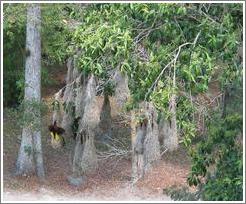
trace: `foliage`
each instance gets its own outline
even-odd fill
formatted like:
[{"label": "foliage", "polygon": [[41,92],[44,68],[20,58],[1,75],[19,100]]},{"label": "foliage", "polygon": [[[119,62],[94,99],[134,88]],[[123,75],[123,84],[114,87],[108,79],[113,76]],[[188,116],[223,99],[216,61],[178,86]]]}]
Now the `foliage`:
[{"label": "foliage", "polygon": [[31,100],[29,101],[22,101],[22,103],[16,108],[10,108],[6,109],[5,114],[8,115],[8,118],[12,118],[15,119],[15,120],[17,124],[16,124],[19,128],[23,128],[24,127],[29,128],[32,130],[39,130],[41,124],[40,117],[38,116],[42,115],[41,116],[46,114],[48,109],[46,104],[43,102],[38,102],[35,100]]},{"label": "foliage", "polygon": [[[188,93],[188,95],[195,96],[199,93],[204,93],[208,92],[210,81],[216,73],[216,66],[220,70],[227,70],[218,76],[223,91],[225,80],[234,81],[241,75],[237,57],[237,49],[241,41],[242,21],[240,15],[242,14],[242,8],[240,4],[143,4],[93,4],[87,6],[80,15],[77,15],[75,19],[82,23],[76,30],[71,39],[71,53],[76,52],[80,49],[81,54],[79,57],[77,64],[81,71],[93,73],[106,83],[112,76],[113,70],[118,67],[129,76],[129,87],[131,91],[131,101],[127,107],[134,107],[136,103],[145,99],[152,101],[160,112],[164,112],[166,118],[170,117],[169,106],[169,102],[171,95],[175,93],[178,99],[177,109],[179,129],[181,133],[183,143],[188,147],[197,133],[196,128],[196,121],[190,115],[197,109],[191,103],[189,99],[187,100],[179,93]],[[197,43],[192,46],[188,45],[182,48],[176,61],[176,87],[173,87],[173,70],[174,64],[166,65],[177,56],[177,47],[185,43],[192,43],[198,35]],[[156,84],[154,84],[158,76],[164,68],[166,67],[163,73]],[[239,11],[241,12],[238,16],[234,14]]]},{"label": "foliage", "polygon": [[[169,108],[169,102],[172,95],[176,95],[176,109],[177,123],[180,140],[190,154],[192,161],[192,168],[188,181],[190,185],[197,185],[201,186],[199,194],[188,194],[187,189],[182,189],[176,198],[188,196],[188,199],[197,199],[198,195],[205,200],[242,200],[242,150],[237,138],[242,128],[242,118],[239,113],[242,109],[242,64],[238,56],[238,49],[242,44],[243,11],[241,3],[229,3],[225,4],[207,3],[194,4],[190,3],[175,4],[171,3],[159,4],[146,3],[134,4],[102,4],[42,4],[42,55],[44,64],[64,63],[67,56],[77,54],[76,65],[80,71],[86,74],[93,73],[100,81],[100,93],[113,95],[115,87],[111,80],[117,67],[128,76],[131,96],[126,106],[127,110],[137,107],[139,103],[144,100],[153,102],[159,113],[168,119],[171,115]],[[4,8],[5,19],[3,32],[4,38],[4,99],[5,105],[16,104],[17,98],[21,99],[24,88],[23,81],[25,34],[25,5],[6,4]],[[212,81],[219,82],[221,92],[228,95],[228,101],[224,102],[226,109],[222,106],[217,109],[216,115],[214,108],[207,114],[207,131],[203,135],[199,135],[195,113],[199,110],[196,104],[192,101],[199,95],[210,94],[210,85]],[[72,113],[74,108],[72,102],[66,106]],[[225,109],[226,118],[221,118],[222,113]],[[10,15],[14,13],[20,15]]]},{"label": "foliage", "polygon": [[[88,7],[81,17],[83,24],[76,31],[71,41],[75,46],[74,50],[80,49],[83,54],[78,61],[78,67],[85,72],[92,72],[105,81],[110,79],[112,70],[118,67],[129,76],[129,85],[132,97],[127,107],[134,107],[136,103],[145,99],[152,101],[160,112],[164,112],[167,119],[170,115],[169,102],[173,93],[177,94],[177,116],[179,132],[182,137],[181,140],[191,154],[193,166],[189,180],[190,185],[201,183],[200,177],[206,177],[206,182],[203,186],[203,199],[210,200],[237,200],[241,198],[241,170],[234,164],[240,161],[241,152],[234,152],[235,156],[231,158],[225,150],[229,148],[232,152],[237,149],[233,147],[237,129],[228,129],[233,122],[228,118],[224,120],[211,118],[215,125],[210,124],[207,134],[207,138],[197,144],[193,142],[198,133],[194,114],[196,107],[189,99],[200,93],[205,93],[209,91],[209,84],[212,79],[219,80],[222,91],[227,90],[233,82],[240,81],[242,74],[242,67],[238,61],[237,52],[242,40],[241,36],[242,30],[242,5],[238,4],[185,4],[181,5],[173,4],[99,4]],[[207,177],[208,167],[214,162],[216,172],[222,173],[213,181]],[[200,155],[200,150],[209,145],[217,150],[216,153],[209,152]],[[234,172],[226,172],[233,168],[229,165],[220,166],[227,159],[233,159],[231,163],[234,168]],[[178,46],[193,42],[197,35],[196,44],[184,46],[179,53]],[[174,67],[175,65],[176,86],[173,88]],[[177,56],[176,62],[166,66]],[[231,138],[230,142],[224,139],[225,136]],[[230,179],[231,188],[226,188]],[[241,120],[237,120],[237,124],[242,124]],[[212,161],[216,157],[218,161]],[[239,11],[239,15],[234,14]]]},{"label": "foliage", "polygon": [[[13,6],[9,6],[9,4],[4,4],[4,10],[3,33],[3,59],[4,57],[3,64],[3,70],[4,74],[3,79],[4,80],[3,87],[4,101],[4,105],[15,105],[18,100],[21,93],[21,86],[23,74],[23,69],[25,61],[24,62],[25,50],[25,26],[26,16],[21,14],[25,12],[25,6],[21,4],[22,5],[13,4]],[[18,18],[15,17],[18,16]]]},{"label": "foliage", "polygon": [[114,83],[110,81],[106,83],[105,82],[103,89],[104,94],[110,96],[114,95],[115,89],[115,83]]},{"label": "foliage", "polygon": [[[240,143],[242,131],[242,117],[238,114],[232,114],[223,119],[213,117],[213,121],[209,121],[207,137],[196,146],[191,153],[192,159],[192,166],[190,175],[188,179],[190,185],[196,185],[202,182],[201,178],[204,177],[206,178],[202,196],[204,200],[242,200],[243,187],[242,189],[243,179],[242,175],[243,171],[243,167],[242,148]],[[213,167],[213,171],[209,169]]]},{"label": "foliage", "polygon": [[30,146],[24,146],[24,152],[29,156],[31,156],[32,152],[32,147]]},{"label": "foliage", "polygon": [[[25,83],[25,77],[23,72],[22,70],[21,76],[18,76],[18,80],[16,82],[16,87],[13,87],[17,89],[17,95],[15,92],[14,96],[19,97],[13,103],[16,105],[21,103],[24,97]],[[41,86],[46,87],[54,84],[55,82],[50,76],[46,67],[42,67],[41,70]],[[7,100],[11,97],[6,96],[6,100]],[[5,83],[8,84],[8,81]],[[15,75],[14,73],[13,75]],[[6,103],[8,103],[7,101]]]},{"label": "foliage", "polygon": [[192,103],[186,97],[182,97],[182,96],[178,98],[177,103],[177,114],[176,112],[177,120],[177,124],[178,128],[180,131],[180,136],[182,137],[181,142],[188,148],[191,146],[192,142],[197,135],[198,133],[195,121],[194,113],[196,112],[196,109]]},{"label": "foliage", "polygon": [[43,61],[46,65],[63,64],[68,57],[67,51],[66,51],[70,41],[70,37],[71,37],[69,28],[66,25],[67,20],[68,20],[71,13],[66,4],[42,4],[42,25],[41,29],[42,43],[42,51]]},{"label": "foliage", "polygon": [[177,201],[177,200],[182,201],[198,201],[200,197],[200,191],[190,192],[190,191],[187,187],[183,186],[184,187],[171,186],[171,187],[164,189],[163,188],[163,193],[168,195],[171,196],[171,199]]},{"label": "foliage", "polygon": [[57,82],[52,78],[51,77],[48,69],[50,68],[48,67],[42,67],[41,70],[41,86],[43,87],[47,87],[55,84]]}]

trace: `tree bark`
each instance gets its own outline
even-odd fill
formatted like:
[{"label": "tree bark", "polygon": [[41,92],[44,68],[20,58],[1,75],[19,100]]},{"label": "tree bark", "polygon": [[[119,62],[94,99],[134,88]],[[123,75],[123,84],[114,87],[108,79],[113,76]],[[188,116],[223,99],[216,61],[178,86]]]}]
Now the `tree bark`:
[{"label": "tree bark", "polygon": [[77,132],[75,149],[74,151],[73,166],[72,168],[74,176],[80,176],[92,172],[97,169],[97,160],[96,149],[94,143],[95,136],[95,132],[100,120],[100,114],[101,110],[96,103],[96,83],[94,75],[89,75],[87,83],[83,92],[83,99],[84,109],[81,113],[80,117],[78,130]]},{"label": "tree bark", "polygon": [[170,102],[170,113],[171,111],[170,127],[171,131],[169,133],[165,139],[164,137],[164,144],[168,149],[170,151],[174,151],[178,149],[178,134],[177,129],[176,112],[176,96],[174,93],[171,97]]},{"label": "tree bark", "polygon": [[176,94],[174,90],[175,90],[176,86],[176,60],[174,64],[173,79],[173,92],[170,99],[169,104],[169,109],[171,114],[170,123],[171,121],[170,126],[171,130],[170,134],[166,135],[169,137],[165,138],[165,144],[169,151],[173,151],[178,149],[178,134],[177,127],[176,110],[176,105],[177,107],[176,100]]},{"label": "tree bark", "polygon": [[81,80],[82,77],[79,72],[76,66],[75,67],[75,62],[76,56],[80,53],[78,53],[74,56],[69,58],[67,64],[68,72],[67,70],[66,85],[63,96],[62,100],[63,106],[64,104],[63,110],[64,108],[63,113],[61,125],[65,130],[65,134],[69,137],[73,136],[73,131],[72,127],[74,122],[74,119],[79,117],[81,115],[81,111],[84,110],[80,107],[83,107],[83,98],[81,97],[83,93],[83,87],[81,83],[82,79]]},{"label": "tree bark", "polygon": [[115,95],[116,103],[119,109],[120,110],[121,110],[126,102],[130,95],[130,91],[128,85],[128,76],[125,74],[121,73],[121,71],[117,68],[114,75],[113,79],[115,83],[116,87],[115,88]]},{"label": "tree bark", "polygon": [[110,137],[111,139],[112,135],[112,131],[111,127],[112,127],[111,109],[109,97],[106,93],[104,96],[104,99],[100,115],[100,120],[97,133],[96,136],[96,140],[103,142],[107,142]]},{"label": "tree bark", "polygon": [[[26,49],[30,56],[26,56],[25,71],[25,93],[24,102],[30,102],[31,106],[33,102],[36,103],[40,103],[41,95],[41,38],[40,34],[41,22],[41,13],[40,8],[38,4],[30,4],[27,10],[26,42]],[[22,138],[16,165],[16,175],[28,174],[34,171],[34,167],[36,166],[36,172],[39,177],[44,177],[43,159],[42,154],[41,135],[40,126],[41,122],[40,113],[40,109],[38,110],[34,109],[34,107],[25,107],[25,113],[31,113],[36,125],[39,126],[36,130],[28,124],[25,124],[22,133]]]},{"label": "tree bark", "polygon": [[[157,122],[157,115],[156,111],[154,107],[151,103],[146,102],[140,105],[140,110],[136,116],[133,112],[132,115],[132,148],[133,152],[132,159],[132,178],[134,183],[139,179],[143,177],[146,171],[149,170],[153,163],[161,158],[160,153],[160,145],[158,136],[159,134]],[[140,117],[142,119],[136,119]]]}]

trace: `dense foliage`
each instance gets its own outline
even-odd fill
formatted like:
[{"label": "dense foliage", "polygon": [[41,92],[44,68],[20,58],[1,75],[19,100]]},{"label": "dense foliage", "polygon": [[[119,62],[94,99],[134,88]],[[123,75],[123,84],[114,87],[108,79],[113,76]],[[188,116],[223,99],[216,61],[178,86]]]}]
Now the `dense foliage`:
[{"label": "dense foliage", "polygon": [[[205,200],[242,200],[242,144],[238,141],[242,140],[242,118],[241,114],[242,106],[233,104],[235,102],[242,104],[242,66],[239,49],[242,44],[242,34],[243,18],[242,4],[194,4],[190,3],[182,4],[142,4],[76,4],[43,5],[42,32],[42,41],[43,65],[59,63],[64,63],[67,57],[76,53],[78,57],[76,61],[77,67],[85,73],[94,73],[101,81],[102,87],[105,92],[115,87],[109,83],[115,69],[118,68],[129,77],[129,87],[131,91],[131,98],[126,107],[133,107],[143,100],[152,101],[162,117],[170,118],[169,102],[172,95],[176,94],[178,128],[181,141],[189,153],[192,161],[192,168],[187,182],[191,185],[200,185],[199,196]],[[25,44],[25,6],[13,5],[15,6],[5,5],[4,10],[4,97],[5,105],[15,104],[18,98],[22,98],[23,88],[23,66],[25,56],[23,52]],[[213,91],[210,86],[211,82],[216,82],[222,95],[227,96],[221,104],[213,107],[205,106],[200,114],[206,121],[207,129],[200,131],[197,119],[197,114],[201,106],[193,101],[200,95],[206,95]],[[7,14],[12,12],[21,14],[17,17]]]},{"label": "dense foliage", "polygon": [[[4,56],[3,69],[4,73],[3,78],[4,82],[3,87],[4,105],[15,105],[17,100],[23,96],[21,92],[21,87],[24,81],[23,75],[24,75],[23,71],[25,60],[24,62],[25,51],[24,46],[25,48],[25,24],[26,18],[24,15],[20,15],[21,13],[25,13],[25,7],[21,6],[14,5],[10,7],[9,6],[4,8],[3,38],[4,38],[3,49],[3,58]],[[16,13],[17,18],[11,14],[12,12]]]},{"label": "dense foliage", "polygon": [[[188,182],[190,186],[194,185],[198,187],[196,192],[191,193],[187,188],[181,188],[173,187],[164,191],[167,193],[175,200],[196,200],[200,199],[205,200],[212,200],[216,201],[221,200],[229,201],[234,200],[243,200],[243,151],[242,136],[243,132],[242,121],[242,112],[233,112],[228,111],[226,117],[222,118],[220,113],[213,113],[211,117],[207,122],[208,131],[203,137],[190,151],[192,162],[191,172],[188,178]],[[238,100],[237,106],[242,107],[242,101]],[[231,102],[228,106],[233,106]]]},{"label": "dense foliage", "polygon": [[[78,65],[84,72],[92,72],[98,76],[106,82],[112,75],[112,70],[118,67],[130,77],[129,85],[132,93],[133,100],[131,102],[136,103],[144,99],[151,100],[160,111],[164,112],[167,117],[170,115],[168,108],[170,97],[174,91],[178,97],[177,101],[179,129],[183,130],[183,140],[187,147],[191,142],[191,138],[195,135],[194,118],[192,115],[196,108],[190,101],[189,95],[207,92],[209,83],[216,72],[220,72],[224,75],[217,76],[216,80],[220,80],[222,92],[225,86],[242,75],[240,65],[237,58],[238,48],[241,42],[242,21],[241,17],[242,13],[238,13],[241,5],[237,4],[229,4],[225,5],[217,4],[210,4],[209,7],[205,4],[187,4],[183,5],[175,4],[98,4],[87,7],[85,7],[81,16],[77,16],[77,20],[81,22],[81,26],[77,28],[72,38],[73,51],[81,50],[81,56],[78,60]],[[177,85],[173,86],[173,80],[174,70],[175,68],[176,84]],[[179,53],[179,46],[183,46]],[[181,93],[188,93],[184,97]]]}]

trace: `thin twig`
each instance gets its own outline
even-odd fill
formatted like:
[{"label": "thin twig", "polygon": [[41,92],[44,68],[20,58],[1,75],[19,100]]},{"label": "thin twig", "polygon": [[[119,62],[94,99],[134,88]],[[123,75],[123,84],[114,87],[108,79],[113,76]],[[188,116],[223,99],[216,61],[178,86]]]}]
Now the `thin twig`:
[{"label": "thin twig", "polygon": [[150,33],[154,31],[155,30],[159,29],[163,24],[158,24],[160,25],[156,25],[158,26],[154,28],[153,27],[152,25],[150,28],[143,29],[134,39],[134,45],[138,44],[142,39],[148,37]]},{"label": "thin twig", "polygon": [[61,91],[62,93],[63,89],[68,87],[74,84],[77,80],[81,78],[82,74],[82,72],[78,77],[68,84],[67,84],[64,86],[56,93],[54,95],[58,94],[59,96],[60,93]]},{"label": "thin twig", "polygon": [[165,153],[169,150],[168,149],[167,147],[161,154],[162,157],[164,154]]}]

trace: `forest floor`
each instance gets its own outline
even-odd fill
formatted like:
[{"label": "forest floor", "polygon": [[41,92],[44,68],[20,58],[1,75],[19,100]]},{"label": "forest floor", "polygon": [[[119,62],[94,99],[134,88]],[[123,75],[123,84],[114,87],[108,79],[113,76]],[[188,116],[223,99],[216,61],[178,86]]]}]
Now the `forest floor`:
[{"label": "forest floor", "polygon": [[[83,185],[79,187],[71,186],[67,180],[67,176],[71,175],[71,149],[73,146],[73,142],[71,138],[66,138],[66,146],[61,149],[53,149],[49,143],[49,133],[47,127],[51,120],[51,114],[49,111],[43,118],[43,124],[42,133],[44,160],[46,175],[46,179],[41,182],[34,176],[16,177],[14,174],[15,164],[20,143],[21,130],[16,125],[15,119],[4,113],[3,128],[3,188],[3,200],[6,201],[63,201],[138,201],[167,201],[172,199],[163,193],[163,189],[176,185],[177,187],[187,186],[186,180],[190,167],[190,163],[189,158],[186,154],[185,150],[181,148],[176,152],[172,153],[166,153],[162,156],[162,160],[150,170],[144,179],[140,180],[133,186],[131,183],[131,163],[130,159],[123,159],[117,163],[114,161],[107,160],[99,162],[99,167],[96,173],[87,176]],[[50,75],[56,83],[42,91],[44,101],[50,102],[54,93],[58,91],[64,84],[66,69],[63,68],[58,70],[51,70]],[[114,129],[120,129],[119,123],[113,123]]]}]

